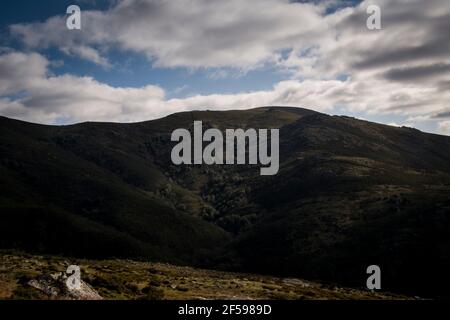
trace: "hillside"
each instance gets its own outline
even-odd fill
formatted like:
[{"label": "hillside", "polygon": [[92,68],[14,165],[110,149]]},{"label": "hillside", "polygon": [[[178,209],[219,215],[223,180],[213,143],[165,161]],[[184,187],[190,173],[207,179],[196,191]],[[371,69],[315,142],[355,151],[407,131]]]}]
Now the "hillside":
[{"label": "hillside", "polygon": [[69,264],[75,264],[81,267],[81,279],[86,282],[106,300],[120,300],[124,299],[141,300],[254,300],[284,299],[291,300],[297,299],[306,300],[357,300],[402,300],[411,298],[399,295],[346,288],[312,282],[294,278],[280,278],[254,274],[234,273],[177,266],[167,264],[144,262],[139,262],[128,260],[89,260],[73,259],[49,256],[36,256],[14,252],[0,252],[0,299],[60,299],[61,297],[48,296],[43,292],[29,285],[29,281],[38,278],[44,274],[51,274],[65,271]]},{"label": "hillside", "polygon": [[[159,120],[131,124],[85,123],[69,126],[43,126],[0,117],[0,247],[84,258],[133,258],[220,269],[299,277],[357,287],[365,284],[367,265],[378,264],[383,271],[383,290],[434,297],[446,295],[450,264],[450,137],[428,134],[409,128],[397,128],[346,117],[330,116],[299,108],[270,107],[242,111],[178,113]],[[280,172],[274,176],[259,176],[259,166],[174,166],[169,159],[173,144],[169,136],[175,128],[191,128],[194,120],[203,120],[204,127],[231,128],[280,128]]]}]

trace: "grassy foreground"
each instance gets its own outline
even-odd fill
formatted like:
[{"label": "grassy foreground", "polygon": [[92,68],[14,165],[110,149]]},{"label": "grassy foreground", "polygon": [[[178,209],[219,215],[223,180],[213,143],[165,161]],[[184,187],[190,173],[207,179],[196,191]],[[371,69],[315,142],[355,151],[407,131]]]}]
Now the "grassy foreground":
[{"label": "grassy foreground", "polygon": [[157,263],[139,262],[128,260],[93,260],[73,259],[51,256],[40,256],[21,253],[13,253],[2,251],[0,255],[0,299],[50,299],[45,294],[27,284],[28,281],[41,275],[65,271],[70,264],[80,265],[82,280],[91,285],[105,299],[143,299],[147,300],[170,299],[178,300],[199,299],[406,299],[406,297],[384,293],[336,287],[292,278],[281,278],[251,274],[235,273],[207,270]]}]

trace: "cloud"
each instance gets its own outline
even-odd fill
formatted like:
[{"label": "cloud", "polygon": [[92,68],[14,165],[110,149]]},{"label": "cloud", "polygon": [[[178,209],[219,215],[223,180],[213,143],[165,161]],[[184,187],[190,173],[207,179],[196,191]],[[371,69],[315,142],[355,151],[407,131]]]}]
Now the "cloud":
[{"label": "cloud", "polygon": [[432,78],[437,76],[448,76],[448,74],[446,75],[446,72],[450,72],[450,64],[439,63],[437,64],[416,67],[402,68],[395,68],[388,71],[384,75],[387,79],[397,81],[407,81],[414,82],[420,80]]},{"label": "cloud", "polygon": [[443,122],[439,122],[438,127],[438,132],[445,135],[450,135],[450,121],[441,121]]},{"label": "cloud", "polygon": [[38,79],[40,79],[46,75],[48,63],[47,59],[40,55],[35,53],[27,55],[19,53],[9,53],[0,56],[0,93],[6,94],[13,93],[17,93],[23,90]]},{"label": "cloud", "polygon": [[[10,27],[11,33],[22,40],[29,47],[34,49],[55,46],[69,53],[77,52],[82,57],[97,63],[104,61],[100,58],[96,47],[110,48],[114,46],[146,55],[156,66],[197,68],[214,67],[229,67],[249,70],[269,62],[295,69],[303,76],[333,77],[342,72],[346,73],[375,68],[385,68],[414,63],[441,63],[450,57],[450,7],[447,0],[410,0],[398,1],[392,0],[364,1],[356,7],[348,7],[326,16],[327,1],[318,1],[310,3],[292,2],[285,0],[231,0],[227,1],[211,0],[123,0],[107,11],[82,11],[83,28],[80,32],[65,29],[65,17],[52,17],[43,23],[15,24]],[[366,8],[373,3],[380,5],[382,10],[383,30],[374,32],[366,29]],[[281,53],[286,51],[291,52],[286,59]]]},{"label": "cloud", "polygon": [[[62,119],[67,123],[91,120],[106,121],[129,121],[144,120],[147,116],[155,117],[159,116],[158,111],[159,104],[164,98],[164,91],[156,86],[148,86],[141,88],[115,88],[97,81],[89,77],[79,77],[71,75],[51,76],[47,70],[49,62],[46,58],[38,54],[9,53],[0,56],[0,70],[5,72],[0,72],[0,102],[0,113],[5,116],[43,123],[56,123]],[[12,95],[19,95],[14,99],[8,97]]]},{"label": "cloud", "polygon": [[[71,75],[52,77],[37,70],[35,83],[24,83],[28,98],[2,100],[9,110],[19,103],[26,110],[44,110],[48,119],[56,119],[58,114],[69,121],[85,120],[142,120],[177,111],[198,108],[224,109],[253,107],[272,104],[301,106],[321,110],[331,110],[335,107],[348,112],[368,115],[383,114],[394,114],[425,121],[437,121],[436,115],[450,113],[450,31],[450,7],[447,0],[365,0],[355,7],[344,7],[327,15],[327,6],[334,1],[293,2],[286,0],[231,0],[227,1],[209,0],[123,0],[105,11],[82,11],[83,29],[75,32],[65,29],[65,17],[52,17],[42,23],[18,24],[10,26],[11,35],[20,39],[29,49],[39,50],[55,46],[68,55],[75,55],[107,67],[112,67],[106,53],[112,48],[143,54],[157,67],[220,68],[214,76],[227,76],[229,68],[244,72],[269,64],[278,70],[287,71],[292,79],[275,84],[271,90],[229,94],[199,95],[182,99],[164,99],[164,89],[152,86],[141,88],[112,88],[91,78],[79,78]],[[382,30],[371,31],[366,28],[366,9],[369,4],[378,4],[382,11]],[[79,89],[80,103],[68,101],[64,90],[48,86],[58,80],[69,86],[73,82]],[[5,92],[19,85],[13,78],[0,80]],[[44,91],[36,90],[36,83],[48,85]],[[56,110],[53,114],[50,107],[44,108],[44,103]],[[65,111],[72,108],[85,111]],[[63,102],[68,105],[57,107]]]},{"label": "cloud", "polygon": [[438,113],[434,115],[433,114],[433,118],[439,119],[446,118],[450,118],[450,111],[445,111],[443,112]]},{"label": "cloud", "polygon": [[112,66],[111,65],[107,58],[101,56],[97,50],[93,48],[85,46],[73,46],[69,47],[61,47],[61,51],[67,54],[68,55],[73,55],[92,62],[97,64],[108,68]]},{"label": "cloud", "polygon": [[[81,77],[70,75],[53,76],[47,69],[50,63],[44,56],[35,53],[27,54],[14,52],[0,55],[0,70],[6,70],[0,74],[0,114],[7,116],[37,122],[50,124],[61,123],[72,123],[84,121],[114,121],[127,122],[140,121],[158,118],[176,112],[191,110],[211,110],[244,109],[272,105],[298,106],[320,111],[331,111],[335,106],[354,111],[364,111],[372,113],[392,112],[396,107],[403,108],[408,104],[413,104],[422,99],[424,103],[418,103],[417,107],[412,106],[408,113],[421,116],[420,105],[427,103],[430,108],[434,105],[427,100],[431,89],[425,88],[418,90],[415,86],[410,87],[395,83],[387,83],[379,80],[363,84],[350,80],[293,80],[278,82],[271,90],[228,94],[197,95],[185,98],[167,99],[164,90],[159,87],[150,85],[140,88],[111,87],[90,77]],[[435,104],[435,112],[441,112],[441,104],[438,100]],[[393,92],[380,96],[379,92]],[[449,96],[442,96],[442,99],[448,101]]]},{"label": "cloud", "polygon": [[[158,66],[173,67],[233,67],[245,69],[253,68],[268,61],[274,61],[278,56],[278,51],[295,46],[312,44],[319,35],[324,34],[328,27],[322,19],[323,6],[306,3],[291,3],[287,1],[271,0],[246,1],[236,0],[223,1],[213,0],[146,1],[142,0],[122,0],[114,7],[104,12],[96,11],[82,11],[83,26],[81,31],[70,31],[65,28],[65,17],[53,17],[42,23],[16,24],[10,27],[11,33],[22,40],[29,48],[43,48],[54,46],[73,52],[77,47],[108,46],[116,45],[120,48],[144,54]],[[85,55],[84,57],[91,61],[98,60]]]}]

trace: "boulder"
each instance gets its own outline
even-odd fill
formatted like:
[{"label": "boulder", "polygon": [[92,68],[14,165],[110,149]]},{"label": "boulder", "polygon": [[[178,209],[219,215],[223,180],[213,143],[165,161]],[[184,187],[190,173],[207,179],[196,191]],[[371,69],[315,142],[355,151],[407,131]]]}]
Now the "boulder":
[{"label": "boulder", "polygon": [[67,281],[68,277],[65,273],[56,273],[49,275],[44,275],[37,278],[29,281],[27,284],[43,292],[47,295],[52,299],[69,300],[102,300],[103,298],[88,284],[81,279],[79,288],[72,288],[67,285]]}]

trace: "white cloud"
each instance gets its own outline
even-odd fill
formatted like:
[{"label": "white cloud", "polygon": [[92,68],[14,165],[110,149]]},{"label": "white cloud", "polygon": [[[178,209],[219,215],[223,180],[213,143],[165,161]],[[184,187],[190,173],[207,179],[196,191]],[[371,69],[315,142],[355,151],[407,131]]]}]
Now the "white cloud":
[{"label": "white cloud", "polygon": [[450,135],[450,121],[443,121],[438,123],[438,132],[445,135]]},{"label": "white cloud", "polygon": [[[236,68],[238,74],[268,63],[291,73],[292,80],[275,84],[272,90],[243,93],[210,95],[168,100],[163,97],[163,89],[151,86],[138,89],[109,87],[90,78],[80,78],[72,76],[50,77],[37,69],[35,84],[24,81],[28,97],[16,101],[3,100],[3,105],[18,103],[31,110],[37,110],[44,100],[50,106],[46,115],[56,114],[73,120],[113,120],[117,121],[142,120],[177,111],[198,108],[240,109],[265,105],[295,105],[320,110],[330,110],[337,105],[342,110],[369,116],[379,114],[398,114],[417,121],[437,122],[433,114],[449,114],[450,84],[450,7],[448,0],[367,0],[354,8],[347,8],[330,15],[324,15],[325,1],[318,4],[293,3],[287,0],[180,0],[176,1],[154,0],[123,0],[107,11],[83,11],[83,28],[80,32],[66,31],[64,17],[53,17],[42,23],[12,25],[10,29],[13,35],[20,38],[29,48],[40,49],[55,46],[67,54],[76,55],[101,65],[111,66],[104,54],[114,47],[144,54],[158,66],[166,67],[211,68]],[[371,2],[381,6],[383,31],[371,31],[366,28],[366,8]],[[57,81],[67,84],[68,89],[72,83],[77,85],[81,102],[69,102],[60,96],[67,96],[63,88],[53,88],[49,85]],[[5,92],[20,85],[12,79],[0,79],[0,86]],[[228,73],[219,69],[212,77],[226,77]],[[41,91],[36,89],[37,82],[46,89]],[[344,75],[349,78],[345,81],[335,80]],[[63,101],[68,105],[63,107],[57,104]]]},{"label": "white cloud", "polygon": [[111,65],[107,58],[101,56],[99,52],[95,49],[90,47],[84,46],[73,46],[69,47],[61,47],[61,51],[62,51],[68,55],[73,55],[100,65],[108,68],[112,66]]},{"label": "white cloud", "polygon": [[[395,112],[398,105],[404,105],[412,101],[418,101],[427,97],[429,89],[412,87],[378,81],[362,84],[360,82],[331,80],[293,80],[280,82],[270,90],[231,94],[198,95],[181,99],[166,99],[164,90],[156,86],[148,86],[140,88],[117,88],[101,83],[90,77],[79,77],[71,75],[53,76],[46,70],[49,63],[45,57],[36,53],[28,54],[12,52],[0,56],[0,70],[8,68],[6,72],[0,72],[0,98],[0,114],[7,116],[37,122],[50,124],[59,122],[70,123],[85,121],[118,121],[125,122],[140,121],[157,118],[179,111],[210,109],[214,110],[241,109],[272,105],[298,106],[320,111],[330,111],[336,106],[344,107],[352,111],[359,110],[376,113]],[[380,95],[379,92],[395,92],[395,94]],[[6,97],[19,94],[18,98],[12,99]],[[438,104],[436,110],[440,109]]]},{"label": "white cloud", "polygon": [[[245,69],[253,68],[265,62],[276,59],[280,50],[311,45],[316,41],[318,36],[324,36],[329,28],[323,20],[322,15],[323,7],[304,3],[290,3],[285,0],[251,0],[247,1],[235,0],[222,1],[214,0],[180,0],[176,1],[142,0],[122,0],[116,6],[106,12],[82,11],[83,26],[81,31],[66,30],[64,17],[53,17],[42,23],[11,25],[11,32],[22,39],[25,44],[33,48],[42,48],[53,46],[72,51],[80,45],[89,46],[117,45],[123,49],[143,53],[160,66],[213,67],[235,67]],[[96,58],[84,57],[95,62]]]},{"label": "white cloud", "polygon": [[164,91],[157,86],[148,86],[141,88],[115,88],[97,81],[89,77],[78,77],[70,75],[54,76],[49,76],[46,68],[49,63],[46,58],[38,54],[11,53],[0,56],[0,71],[7,66],[8,72],[0,72],[0,97],[4,96],[19,94],[19,98],[14,100],[6,98],[0,99],[0,113],[6,116],[44,123],[54,123],[63,118],[68,122],[74,122],[91,120],[108,121],[131,121],[142,120],[148,116],[158,117],[158,108],[164,97]]},{"label": "white cloud", "polygon": [[6,94],[11,93],[17,93],[23,90],[36,80],[46,76],[48,61],[42,56],[38,54],[32,54],[28,55],[12,52],[14,53],[8,53],[0,56],[0,93]]},{"label": "white cloud", "polygon": [[[123,0],[107,11],[83,11],[83,30],[74,32],[66,29],[64,17],[53,17],[42,23],[12,25],[10,29],[13,35],[22,39],[25,44],[32,48],[58,47],[69,53],[77,52],[82,57],[97,63],[103,63],[95,46],[107,48],[114,46],[144,54],[158,66],[199,68],[210,67],[232,67],[248,70],[266,63],[272,63],[296,70],[301,77],[332,77],[340,73],[349,73],[378,67],[383,71],[403,65],[410,67],[425,62],[442,62],[450,57],[448,29],[449,25],[450,7],[448,0],[429,0],[425,2],[420,0],[367,0],[354,8],[348,8],[329,15],[324,14],[326,1],[317,4],[292,2],[285,0],[176,0]],[[382,7],[383,31],[371,31],[366,28],[366,8],[372,2]],[[291,52],[286,60],[280,53],[284,51]]]}]

